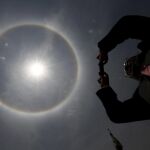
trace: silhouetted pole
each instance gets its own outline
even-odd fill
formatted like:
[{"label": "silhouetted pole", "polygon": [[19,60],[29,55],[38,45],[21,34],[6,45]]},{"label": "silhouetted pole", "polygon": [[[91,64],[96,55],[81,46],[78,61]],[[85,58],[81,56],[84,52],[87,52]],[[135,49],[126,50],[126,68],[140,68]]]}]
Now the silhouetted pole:
[{"label": "silhouetted pole", "polygon": [[114,144],[116,148],[116,150],[123,150],[123,147],[119,140],[113,135],[110,129],[108,129],[108,131],[111,137]]}]

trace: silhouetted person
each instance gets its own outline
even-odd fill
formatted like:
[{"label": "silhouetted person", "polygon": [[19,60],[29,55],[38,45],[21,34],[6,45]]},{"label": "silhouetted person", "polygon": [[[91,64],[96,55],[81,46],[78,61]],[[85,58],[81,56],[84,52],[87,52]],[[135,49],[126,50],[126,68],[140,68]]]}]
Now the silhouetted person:
[{"label": "silhouetted person", "polygon": [[135,92],[131,98],[123,102],[119,101],[115,92],[110,86],[109,83],[109,78],[107,73],[100,74],[100,79],[99,81],[101,85],[101,89],[96,93],[102,102],[110,119],[111,120],[116,123],[121,123],[134,121],[145,120],[150,119],[150,18],[141,16],[126,16],[122,18],[121,18],[108,34],[98,43],[98,46],[100,50],[100,53],[98,57],[101,63],[105,64],[108,60],[108,53],[120,43],[129,38],[142,40],[141,41],[138,45],[138,47],[141,51],[140,57],[141,65],[138,69],[138,73],[140,76],[139,81],[139,85]]}]

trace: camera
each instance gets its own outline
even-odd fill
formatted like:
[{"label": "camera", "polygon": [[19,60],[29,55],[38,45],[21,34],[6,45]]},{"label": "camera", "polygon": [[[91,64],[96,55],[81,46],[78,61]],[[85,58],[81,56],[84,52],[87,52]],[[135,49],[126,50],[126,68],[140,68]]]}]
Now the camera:
[{"label": "camera", "polygon": [[142,67],[143,63],[142,65],[143,60],[143,56],[142,54],[138,54],[138,55],[133,56],[128,59],[126,59],[125,63],[124,61],[124,66],[125,76],[138,80],[142,79],[141,78],[141,71]]}]

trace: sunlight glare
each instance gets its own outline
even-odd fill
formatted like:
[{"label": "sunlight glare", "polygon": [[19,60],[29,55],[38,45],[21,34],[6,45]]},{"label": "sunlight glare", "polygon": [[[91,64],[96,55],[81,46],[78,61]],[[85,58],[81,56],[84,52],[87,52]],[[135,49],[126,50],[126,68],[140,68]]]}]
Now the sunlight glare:
[{"label": "sunlight glare", "polygon": [[34,61],[29,63],[28,63],[26,67],[26,73],[28,77],[32,79],[39,80],[44,79],[47,73],[47,66],[41,61]]}]

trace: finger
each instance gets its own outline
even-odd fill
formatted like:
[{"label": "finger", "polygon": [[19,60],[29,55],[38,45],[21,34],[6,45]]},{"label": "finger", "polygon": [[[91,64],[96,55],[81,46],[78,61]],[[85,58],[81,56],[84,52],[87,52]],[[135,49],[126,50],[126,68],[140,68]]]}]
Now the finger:
[{"label": "finger", "polygon": [[104,79],[108,79],[109,78],[107,74],[106,73],[103,77]]},{"label": "finger", "polygon": [[101,56],[99,53],[96,58],[96,59],[100,60]]},{"label": "finger", "polygon": [[100,79],[101,78],[104,80],[109,78],[108,74],[106,73],[102,73],[104,74],[100,75]]},{"label": "finger", "polygon": [[104,74],[105,76],[109,76],[108,75],[105,71]]},{"label": "finger", "polygon": [[103,77],[106,78],[107,76],[105,73]]},{"label": "finger", "polygon": [[100,63],[104,64],[103,65],[107,63],[108,61],[108,59],[103,58],[102,59],[100,55],[98,59],[100,62]]},{"label": "finger", "polygon": [[99,72],[99,74],[100,78],[104,78],[104,73]]},{"label": "finger", "polygon": [[97,80],[100,85],[102,81],[101,79],[100,79]]},{"label": "finger", "polygon": [[103,60],[102,63],[105,64],[109,61],[107,60]]}]

